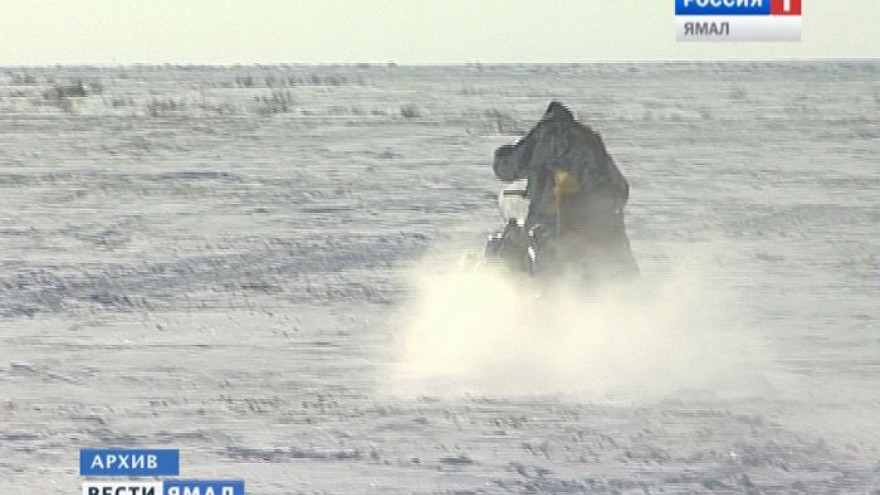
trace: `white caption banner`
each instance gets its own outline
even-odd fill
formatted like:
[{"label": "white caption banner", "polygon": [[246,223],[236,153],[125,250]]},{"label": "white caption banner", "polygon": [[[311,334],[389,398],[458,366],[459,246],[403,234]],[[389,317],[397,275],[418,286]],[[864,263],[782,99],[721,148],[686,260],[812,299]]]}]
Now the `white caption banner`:
[{"label": "white caption banner", "polygon": [[732,16],[676,16],[676,23],[677,41],[682,42],[801,42],[801,16],[774,16],[754,15]]},{"label": "white caption banner", "polygon": [[137,482],[139,481],[106,481],[104,482],[84,482],[82,486],[82,495],[163,495],[163,483],[159,481]]}]

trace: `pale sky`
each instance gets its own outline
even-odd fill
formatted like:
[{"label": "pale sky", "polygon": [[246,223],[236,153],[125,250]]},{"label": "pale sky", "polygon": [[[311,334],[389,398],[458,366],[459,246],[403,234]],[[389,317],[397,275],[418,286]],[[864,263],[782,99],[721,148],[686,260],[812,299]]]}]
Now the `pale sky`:
[{"label": "pale sky", "polygon": [[0,65],[164,63],[188,64],[397,62],[401,64],[486,63],[566,63],[619,60],[865,58],[880,58],[880,0],[803,0],[803,42],[770,44],[740,43],[676,43],[673,0],[139,0],[3,0],[0,15]]}]

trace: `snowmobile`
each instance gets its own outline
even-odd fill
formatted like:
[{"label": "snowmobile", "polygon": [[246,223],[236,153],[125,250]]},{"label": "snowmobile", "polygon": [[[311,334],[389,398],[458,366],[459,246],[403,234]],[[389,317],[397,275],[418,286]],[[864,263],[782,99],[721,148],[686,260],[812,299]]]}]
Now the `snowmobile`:
[{"label": "snowmobile", "polygon": [[525,184],[521,182],[504,188],[500,192],[498,198],[498,207],[505,224],[503,228],[489,236],[483,254],[484,262],[490,265],[499,265],[513,272],[534,276],[539,272],[540,268],[539,252],[541,252],[541,231],[540,226],[526,228],[526,220],[530,204]]},{"label": "snowmobile", "polygon": [[[498,208],[505,222],[504,227],[489,237],[483,253],[483,264],[500,266],[511,272],[541,279],[554,279],[589,284],[629,278],[639,273],[630,253],[628,244],[595,247],[595,240],[584,234],[582,223],[572,222],[570,214],[579,210],[563,210],[558,202],[552,217],[543,216],[544,222],[538,222],[529,217],[533,203],[524,179],[502,189],[498,197]],[[576,193],[557,186],[556,193],[559,201],[567,197],[572,199]],[[621,230],[623,225],[622,213],[619,209],[615,214]],[[565,184],[564,174],[553,180],[558,184]],[[607,225],[597,224],[594,228],[607,229]]]}]

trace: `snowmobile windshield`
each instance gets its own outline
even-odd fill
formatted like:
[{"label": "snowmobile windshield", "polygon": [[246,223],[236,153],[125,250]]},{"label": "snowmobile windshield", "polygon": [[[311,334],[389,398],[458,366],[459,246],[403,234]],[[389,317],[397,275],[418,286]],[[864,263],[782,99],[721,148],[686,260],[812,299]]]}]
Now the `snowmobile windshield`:
[{"label": "snowmobile windshield", "polygon": [[515,219],[521,223],[524,223],[528,213],[529,207],[529,200],[526,195],[526,181],[518,181],[503,189],[500,193],[498,198],[499,210],[504,220]]}]

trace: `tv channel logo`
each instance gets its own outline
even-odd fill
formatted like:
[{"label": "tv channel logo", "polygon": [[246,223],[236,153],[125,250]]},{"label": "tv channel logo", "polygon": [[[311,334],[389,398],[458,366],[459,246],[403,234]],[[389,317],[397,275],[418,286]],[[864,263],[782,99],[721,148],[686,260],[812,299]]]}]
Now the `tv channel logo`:
[{"label": "tv channel logo", "polygon": [[163,485],[163,495],[245,495],[245,486],[243,480],[171,480],[165,479]]},{"label": "tv channel logo", "polygon": [[[176,449],[91,448],[82,448],[80,452],[80,475],[86,477],[104,477],[123,478],[178,476],[180,472],[180,452]],[[245,480],[211,480],[167,478],[162,480],[141,481],[137,480],[85,481],[82,486],[82,495],[245,495]]]},{"label": "tv channel logo", "polygon": [[88,481],[82,484],[82,495],[245,495],[245,485],[243,480],[188,480],[167,479],[160,481],[105,481],[99,482]]},{"label": "tv channel logo", "polygon": [[82,484],[82,495],[163,495],[163,485],[161,481],[111,481],[95,482],[89,481]]},{"label": "tv channel logo", "polygon": [[802,0],[675,0],[675,11],[677,40],[683,42],[799,42],[801,38],[801,28]]}]

